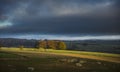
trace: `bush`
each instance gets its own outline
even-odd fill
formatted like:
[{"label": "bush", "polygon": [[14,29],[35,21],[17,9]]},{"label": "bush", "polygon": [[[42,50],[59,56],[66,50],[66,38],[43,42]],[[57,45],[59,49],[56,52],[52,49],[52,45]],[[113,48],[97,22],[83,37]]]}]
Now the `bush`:
[{"label": "bush", "polygon": [[63,42],[59,42],[59,47],[57,47],[61,50],[65,50],[66,48],[66,44]]},{"label": "bush", "polygon": [[20,48],[19,46],[20,50],[23,50],[24,46],[20,46]]}]

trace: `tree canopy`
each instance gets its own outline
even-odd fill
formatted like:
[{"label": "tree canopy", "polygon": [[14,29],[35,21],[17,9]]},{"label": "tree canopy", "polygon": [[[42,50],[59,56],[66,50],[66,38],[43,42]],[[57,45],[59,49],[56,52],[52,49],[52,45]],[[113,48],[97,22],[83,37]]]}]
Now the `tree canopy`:
[{"label": "tree canopy", "polygon": [[62,50],[66,49],[66,45],[65,42],[56,40],[41,40],[39,41],[37,46],[39,47],[37,48],[43,48],[54,49],[58,49]]}]

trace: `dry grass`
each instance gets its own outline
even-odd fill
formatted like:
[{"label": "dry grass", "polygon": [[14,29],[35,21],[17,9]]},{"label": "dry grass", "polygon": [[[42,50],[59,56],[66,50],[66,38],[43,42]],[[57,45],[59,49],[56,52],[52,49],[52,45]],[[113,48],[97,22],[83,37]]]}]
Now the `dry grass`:
[{"label": "dry grass", "polygon": [[78,51],[63,50],[59,50],[47,49],[46,50],[42,49],[28,48],[23,48],[23,50],[20,50],[20,48],[1,48],[2,51],[9,51],[18,52],[31,53],[29,54],[33,53],[34,56],[34,53],[42,54],[46,55],[44,54],[48,54],[54,56],[52,55],[62,56],[60,55],[65,56],[75,57],[82,58],[93,59],[106,61],[120,63],[120,54],[113,54],[107,53],[93,52]]}]

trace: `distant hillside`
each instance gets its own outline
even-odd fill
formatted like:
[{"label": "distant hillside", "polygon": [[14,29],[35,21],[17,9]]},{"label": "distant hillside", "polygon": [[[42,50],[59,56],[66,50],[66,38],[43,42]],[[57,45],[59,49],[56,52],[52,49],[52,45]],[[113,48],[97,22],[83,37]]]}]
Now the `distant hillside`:
[{"label": "distant hillside", "polygon": [[120,41],[118,40],[81,40],[77,41],[65,41],[69,50],[75,50],[86,51],[99,52],[115,53],[120,54]]},{"label": "distant hillside", "polygon": [[32,40],[22,39],[8,38],[0,38],[0,45],[2,45],[4,47],[18,47],[22,45],[25,47],[35,47],[37,40]]},{"label": "distant hillside", "polygon": [[[71,50],[75,50],[90,51],[101,52],[116,53],[120,53],[120,41],[118,40],[85,40],[81,41],[83,40],[73,41],[67,41],[69,40],[65,41],[67,40],[63,41],[66,43],[67,47],[67,49]],[[31,40],[26,39],[22,39],[10,38],[0,38],[0,45],[3,47],[18,47],[23,46],[28,48],[32,48],[36,47],[36,45],[38,41],[38,40],[31,39]]]}]

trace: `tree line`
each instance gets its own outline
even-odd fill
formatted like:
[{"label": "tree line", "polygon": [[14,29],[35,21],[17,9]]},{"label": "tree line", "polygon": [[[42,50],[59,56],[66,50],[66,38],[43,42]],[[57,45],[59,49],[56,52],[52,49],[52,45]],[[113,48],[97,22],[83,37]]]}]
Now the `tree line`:
[{"label": "tree line", "polygon": [[58,40],[42,40],[38,41],[38,42],[36,46],[36,48],[41,48],[48,49],[52,49],[61,50],[65,50],[66,49],[66,45],[65,42]]},{"label": "tree line", "polygon": [[25,48],[41,48],[54,49],[59,49],[57,50],[62,49],[66,49],[67,45],[67,43],[63,41],[59,40],[46,40],[48,39],[42,40],[36,40],[30,39],[32,40],[22,39],[8,38],[0,38],[0,47],[12,47]]}]

